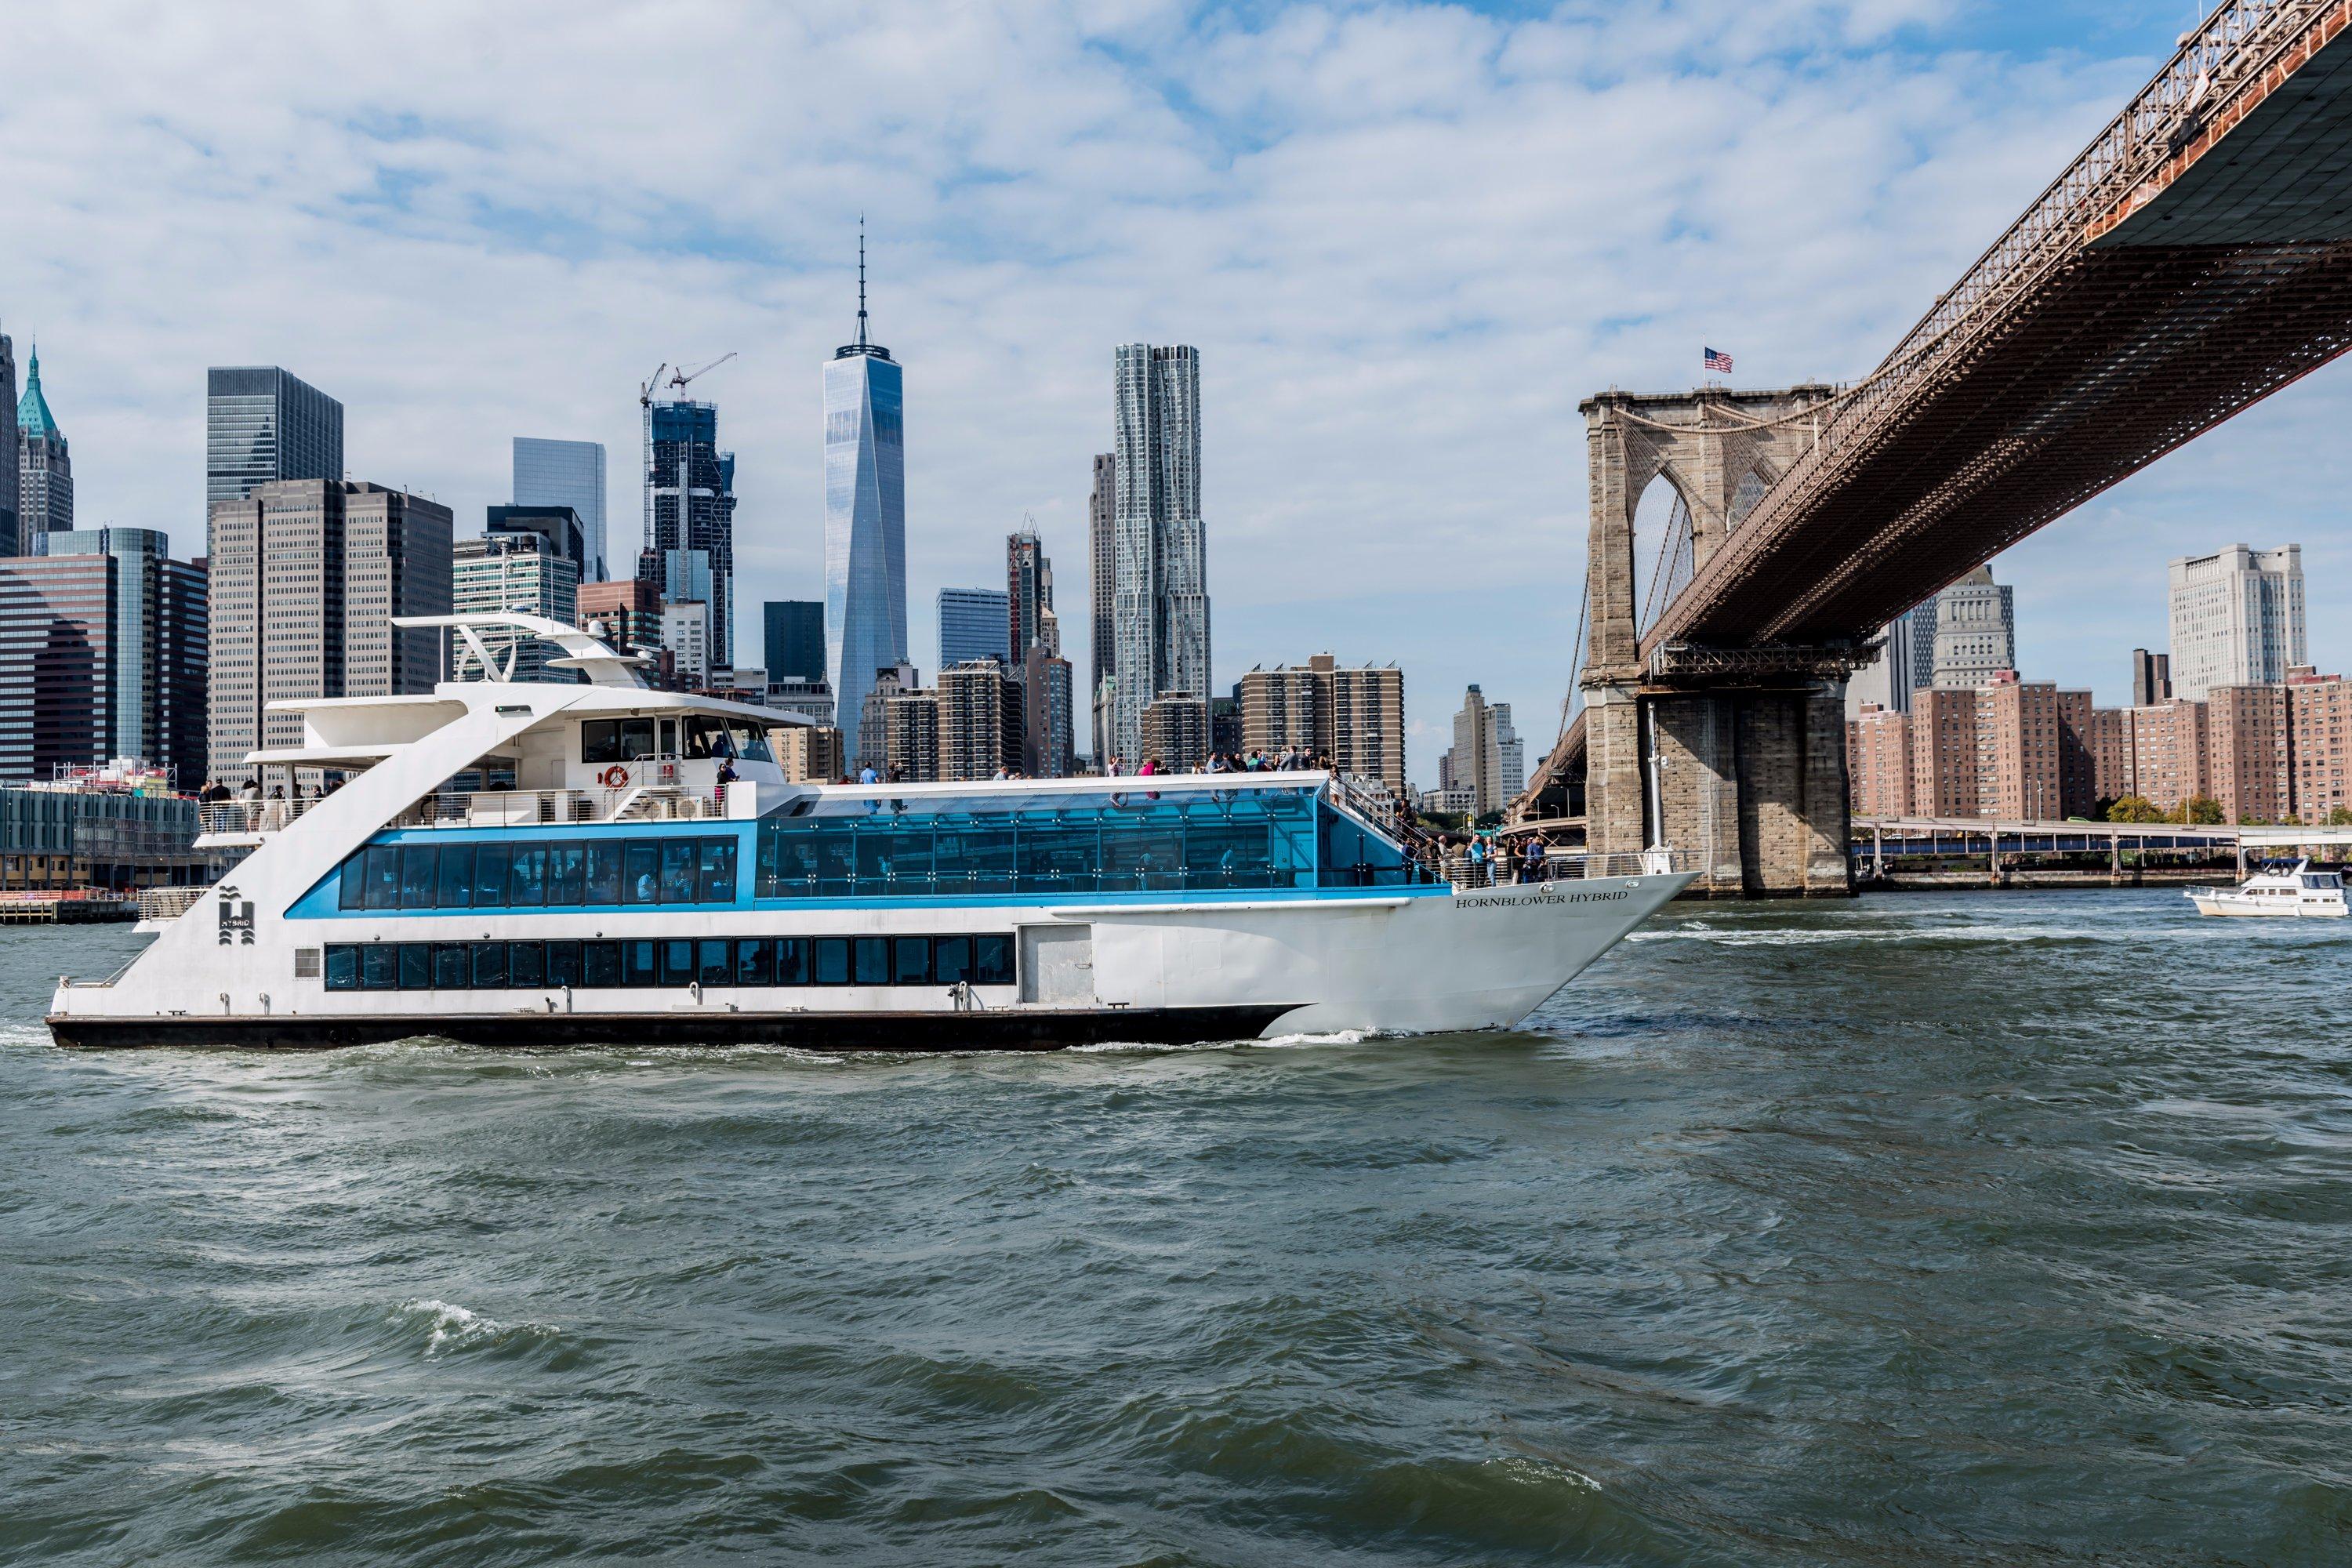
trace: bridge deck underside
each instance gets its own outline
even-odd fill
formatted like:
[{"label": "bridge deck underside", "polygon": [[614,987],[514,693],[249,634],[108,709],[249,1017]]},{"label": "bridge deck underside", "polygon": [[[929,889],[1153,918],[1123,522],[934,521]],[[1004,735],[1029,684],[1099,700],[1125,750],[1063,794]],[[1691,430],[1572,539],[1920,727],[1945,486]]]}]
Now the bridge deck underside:
[{"label": "bridge deck underside", "polygon": [[2075,251],[1979,332],[1966,355],[1850,430],[1832,461],[1814,474],[1791,474],[1790,494],[1768,497],[1643,638],[1645,657],[1671,639],[1725,645],[1820,641],[1864,634],[2084,500],[2352,346],[2352,32],[2325,46],[2141,206]]}]

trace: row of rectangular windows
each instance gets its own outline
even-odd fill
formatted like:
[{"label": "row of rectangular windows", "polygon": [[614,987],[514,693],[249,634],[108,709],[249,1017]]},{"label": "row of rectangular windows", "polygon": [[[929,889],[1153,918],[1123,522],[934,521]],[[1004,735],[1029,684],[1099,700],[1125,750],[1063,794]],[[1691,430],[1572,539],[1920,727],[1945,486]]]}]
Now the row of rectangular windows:
[{"label": "row of rectangular windows", "polygon": [[671,836],[659,838],[562,840],[546,844],[487,843],[374,845],[355,852],[342,863],[337,906],[343,910],[408,910],[734,903],[736,897],[737,841],[732,837],[692,837]]},{"label": "row of rectangular windows", "polygon": [[703,986],[769,987],[786,986],[1012,984],[1014,978],[1013,946],[1009,933],[944,936],[910,935],[810,938],[731,938],[328,944],[324,951],[324,981],[329,991],[556,988],[602,989]]}]

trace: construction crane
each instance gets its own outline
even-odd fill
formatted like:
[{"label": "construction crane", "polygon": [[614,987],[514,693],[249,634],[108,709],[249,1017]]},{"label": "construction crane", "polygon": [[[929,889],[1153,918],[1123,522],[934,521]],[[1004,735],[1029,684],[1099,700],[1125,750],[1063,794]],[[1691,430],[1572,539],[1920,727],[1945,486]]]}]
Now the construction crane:
[{"label": "construction crane", "polygon": [[673,370],[668,384],[672,388],[681,392],[691,382],[737,357],[737,352],[730,352],[692,371],[688,371],[682,365]]}]

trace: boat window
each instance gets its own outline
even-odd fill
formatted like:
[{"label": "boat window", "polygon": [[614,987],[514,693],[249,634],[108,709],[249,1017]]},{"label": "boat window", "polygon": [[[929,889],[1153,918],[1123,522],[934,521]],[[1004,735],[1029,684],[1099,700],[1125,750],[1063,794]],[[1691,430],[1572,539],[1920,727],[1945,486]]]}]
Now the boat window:
[{"label": "boat window", "polygon": [[616,988],[623,984],[623,967],[620,951],[622,943],[613,941],[591,941],[582,943],[582,985],[593,989]]},{"label": "boat window", "polygon": [[662,719],[657,723],[657,741],[659,755],[674,756],[677,754],[677,727],[675,720]]},{"label": "boat window", "polygon": [[737,758],[762,762],[773,762],[773,758],[765,729],[740,719],[729,720],[729,728]]},{"label": "boat window", "polygon": [[700,840],[699,858],[698,896],[700,901],[732,903],[735,899],[736,839],[730,837],[710,837]]},{"label": "boat window", "polygon": [[705,987],[754,988],[839,985],[949,986],[961,982],[1005,986],[1014,983],[1013,941],[1007,932],[931,936],[919,934],[845,938],[710,938],[326,944],[321,972],[327,990],[535,990],[546,988],[679,988],[698,982]]},{"label": "boat window", "polygon": [[655,754],[656,735],[655,721],[649,717],[612,720],[589,720],[582,721],[580,761],[584,764],[599,765],[635,761]]},{"label": "boat window", "polygon": [[417,909],[433,907],[436,897],[436,850],[431,845],[407,845],[401,849],[401,874],[400,908]]},{"label": "boat window", "polygon": [[660,901],[665,904],[695,902],[697,898],[698,853],[697,842],[690,838],[660,841]]},{"label": "boat window", "polygon": [[345,859],[339,874],[338,906],[341,911],[363,910],[366,887],[364,849]]},{"label": "boat window", "polygon": [[583,901],[585,856],[583,845],[575,840],[551,845],[548,850],[547,904],[558,907],[576,906]]},{"label": "boat window", "polygon": [[518,845],[511,849],[508,902],[516,907],[537,907],[545,903],[545,879],[546,850],[543,846],[526,847]]},{"label": "boat window", "polygon": [[[1429,875],[1388,839],[1306,792],[1181,792],[1157,798],[1149,792],[1026,801],[1031,810],[874,812],[861,816],[779,815],[761,820],[756,840],[754,896],[762,899],[931,899],[1033,892],[1051,897],[1409,885],[1427,881]],[[950,797],[950,804],[975,805],[979,797]]]},{"label": "boat window", "polygon": [[465,909],[471,906],[474,845],[441,846],[436,895],[436,908]]},{"label": "boat window", "polygon": [[584,901],[592,905],[615,905],[622,902],[624,843],[614,839],[589,840],[585,847]]},{"label": "boat window", "polygon": [[630,840],[626,844],[622,900],[628,904],[651,904],[658,901],[661,845],[657,840]]},{"label": "boat window", "polygon": [[705,715],[688,715],[683,722],[681,757],[697,760],[732,754],[733,743],[729,736],[727,724],[722,719]]},{"label": "boat window", "polygon": [[393,846],[378,846],[366,850],[365,895],[366,908],[371,910],[394,910],[398,907],[399,879],[399,849]]},{"label": "boat window", "polygon": [[499,907],[508,903],[508,887],[510,853],[509,845],[496,843],[478,844],[475,859],[474,906],[479,908]]}]

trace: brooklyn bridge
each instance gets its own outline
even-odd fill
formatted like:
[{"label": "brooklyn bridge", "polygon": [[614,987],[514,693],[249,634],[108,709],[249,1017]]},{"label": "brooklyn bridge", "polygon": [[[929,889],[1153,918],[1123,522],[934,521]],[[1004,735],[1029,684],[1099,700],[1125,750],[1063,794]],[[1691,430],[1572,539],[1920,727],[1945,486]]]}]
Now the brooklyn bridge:
[{"label": "brooklyn bridge", "polygon": [[[1584,829],[1595,852],[1666,845],[1696,855],[1705,870],[1695,889],[1725,896],[1839,895],[1850,891],[1843,688],[1885,622],[2083,502],[2345,352],[2352,331],[2352,0],[2236,0],[2208,16],[2140,93],[1940,297],[1873,372],[1848,385],[1596,395],[1584,401],[1591,492],[1588,577],[1577,681],[1585,703],[1513,810],[1517,831]],[[1675,569],[1647,606],[1638,603],[1633,516],[1645,488],[1663,476],[1677,495]]]}]

